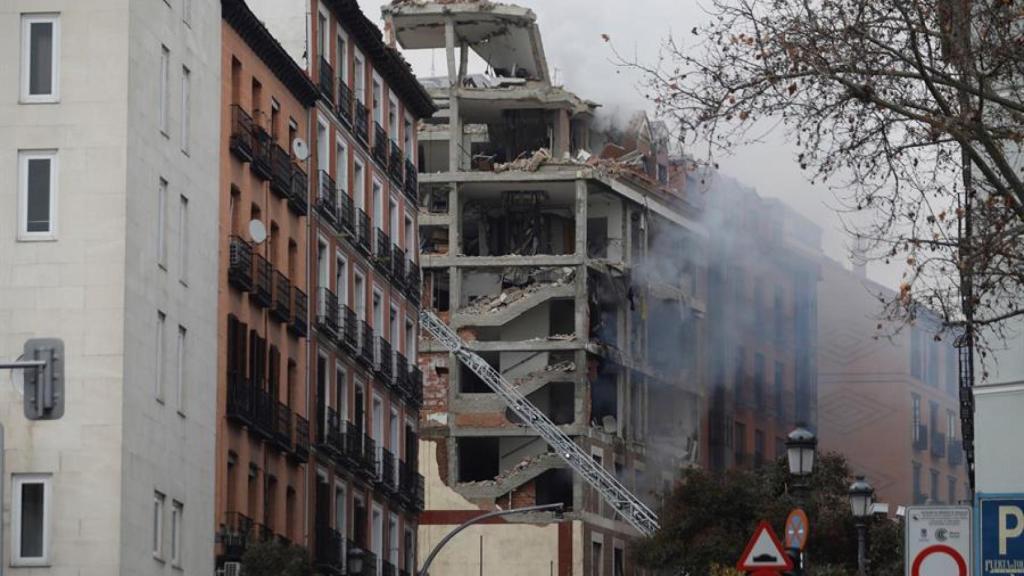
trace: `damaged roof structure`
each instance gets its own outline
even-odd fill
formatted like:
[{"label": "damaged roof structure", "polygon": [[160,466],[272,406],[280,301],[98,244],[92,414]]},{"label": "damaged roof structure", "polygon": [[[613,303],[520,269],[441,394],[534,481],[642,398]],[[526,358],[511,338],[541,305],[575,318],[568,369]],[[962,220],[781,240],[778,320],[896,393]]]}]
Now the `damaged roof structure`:
[{"label": "damaged roof structure", "polygon": [[[423,305],[436,311],[477,352],[609,471],[650,504],[682,466],[698,462],[702,367],[699,353],[705,297],[702,254],[706,233],[673,171],[680,163],[668,154],[667,132],[643,117],[617,131],[597,132],[593,122],[598,105],[552,83],[535,14],[524,7],[486,1],[396,0],[382,10],[391,35],[404,49],[444,49],[447,75],[421,80],[440,111],[421,125],[419,179],[421,263],[424,272]],[[438,344],[426,338],[419,341],[419,363],[425,379],[421,431],[421,471],[426,478],[426,509],[419,529],[420,550],[427,550],[471,511],[560,502],[566,505],[566,523],[540,513],[511,517],[508,524],[474,527],[480,537],[452,541],[434,563],[436,572],[453,575],[478,573],[477,557],[487,558],[488,573],[590,574],[599,561],[605,573],[632,574],[636,570],[627,544],[637,533],[564,464],[532,429],[517,420],[483,382]],[[486,63],[486,71],[470,70],[470,51]]]}]

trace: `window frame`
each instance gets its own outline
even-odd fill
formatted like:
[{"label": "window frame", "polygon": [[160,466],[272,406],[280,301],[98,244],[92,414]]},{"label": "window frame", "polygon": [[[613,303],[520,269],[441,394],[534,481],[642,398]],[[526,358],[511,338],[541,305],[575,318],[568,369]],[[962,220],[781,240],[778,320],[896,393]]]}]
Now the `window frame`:
[{"label": "window frame", "polygon": [[157,402],[164,404],[163,390],[164,388],[164,381],[165,345],[166,315],[162,310],[157,310],[155,354],[154,396]]},{"label": "window frame", "polygon": [[183,510],[184,504],[176,500],[172,500],[171,519],[171,540],[170,561],[172,566],[177,567],[182,567],[182,540]]},{"label": "window frame", "polygon": [[[44,12],[40,13],[21,13],[21,47],[19,81],[20,103],[27,104],[39,104],[58,103],[60,99],[60,65],[61,55],[60,51],[61,41],[60,12]],[[31,63],[31,29],[32,23],[48,22],[52,24],[51,72],[51,92],[47,94],[30,95]]]},{"label": "window frame", "polygon": [[169,113],[170,101],[170,61],[171,57],[170,50],[166,45],[161,45],[160,65],[159,74],[159,83],[158,120],[160,133],[166,138],[170,137],[169,131],[170,111]]},{"label": "window frame", "polygon": [[151,528],[153,529],[152,540],[152,552],[153,558],[161,562],[164,562],[164,548],[163,544],[164,536],[163,524],[164,520],[164,509],[166,505],[166,495],[158,490],[154,490],[153,499],[153,515]]},{"label": "window frame", "polygon": [[191,104],[191,71],[189,67],[182,65],[181,93],[181,116],[180,120],[181,140],[181,152],[187,156],[190,156],[190,132],[191,112],[190,108]]},{"label": "window frame", "polygon": [[187,362],[188,330],[184,325],[179,325],[177,332],[176,367],[176,373],[175,377],[176,381],[176,395],[177,411],[180,416],[184,417],[186,414],[186,404],[187,396],[185,388],[188,381],[187,374]]},{"label": "window frame", "polygon": [[179,281],[183,286],[188,286],[189,246],[189,199],[185,194],[179,195],[178,212],[178,249]]},{"label": "window frame", "polygon": [[[10,528],[11,532],[11,557],[10,566],[15,567],[33,567],[46,566],[50,565],[52,518],[52,473],[17,473],[12,475],[11,510]],[[38,484],[43,484],[42,556],[36,557],[22,557],[21,552],[21,528],[23,511],[22,506],[22,491],[25,484]]]},{"label": "window frame", "polygon": [[[55,241],[58,236],[58,229],[59,165],[59,155],[57,149],[43,149],[39,150],[18,150],[18,182],[17,211],[18,225],[17,240],[22,242],[35,241]],[[29,173],[28,168],[30,160],[46,159],[50,161],[49,212],[49,229],[44,232],[33,232],[28,230]]]},{"label": "window frame", "polygon": [[158,221],[157,234],[157,265],[163,270],[167,271],[167,238],[168,234],[167,225],[167,206],[169,190],[169,184],[167,180],[161,177],[158,181],[157,216]]}]

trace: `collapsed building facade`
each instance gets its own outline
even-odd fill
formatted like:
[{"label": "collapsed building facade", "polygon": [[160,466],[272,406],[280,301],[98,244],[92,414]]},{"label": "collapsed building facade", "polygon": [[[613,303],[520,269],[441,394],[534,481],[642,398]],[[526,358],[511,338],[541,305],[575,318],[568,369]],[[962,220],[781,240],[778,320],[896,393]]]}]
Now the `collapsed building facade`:
[{"label": "collapsed building facade", "polygon": [[[521,7],[485,2],[396,1],[383,10],[394,38],[405,49],[445,49],[447,76],[422,81],[441,110],[421,128],[419,142],[420,260],[423,271],[423,306],[436,311],[477,352],[628,488],[647,500],[663,489],[682,464],[697,462],[701,396],[700,337],[704,287],[699,246],[705,236],[690,202],[673,190],[667,148],[654,127],[643,118],[618,135],[596,134],[592,127],[596,105],[552,84],[534,14]],[[487,573],[627,574],[636,571],[626,543],[637,533],[577,477],[534,431],[509,413],[498,396],[440,345],[421,335],[418,361],[424,375],[420,469],[426,478],[426,508],[419,521],[420,560],[453,527],[485,510],[561,502],[567,509],[564,522],[545,512],[510,517],[504,522],[475,527],[447,545],[432,569],[448,575]],[[487,63],[486,74],[469,73],[470,51]]]}]

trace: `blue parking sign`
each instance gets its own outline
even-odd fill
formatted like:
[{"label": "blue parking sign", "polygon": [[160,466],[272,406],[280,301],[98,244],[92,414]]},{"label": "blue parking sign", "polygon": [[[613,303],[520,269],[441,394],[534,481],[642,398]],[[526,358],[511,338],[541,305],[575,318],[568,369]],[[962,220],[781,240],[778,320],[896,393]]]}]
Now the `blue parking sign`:
[{"label": "blue parking sign", "polygon": [[979,573],[983,576],[1024,576],[1024,494],[1008,495],[996,495],[978,494],[977,499],[978,551]]}]

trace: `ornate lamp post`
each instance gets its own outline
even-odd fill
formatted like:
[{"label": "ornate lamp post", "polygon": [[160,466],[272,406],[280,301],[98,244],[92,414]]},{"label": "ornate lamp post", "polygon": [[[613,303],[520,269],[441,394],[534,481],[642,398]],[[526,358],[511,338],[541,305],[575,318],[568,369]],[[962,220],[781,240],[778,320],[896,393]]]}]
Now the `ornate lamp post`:
[{"label": "ornate lamp post", "polygon": [[866,553],[866,540],[867,520],[871,514],[874,490],[865,480],[863,476],[857,476],[855,481],[851,485],[849,489],[849,496],[851,511],[856,521],[858,537],[858,575],[863,576],[867,575],[866,566],[867,562]]},{"label": "ornate lamp post", "polygon": [[[802,508],[808,489],[805,479],[812,474],[815,462],[817,439],[814,433],[801,425],[788,434],[786,442],[788,467],[790,473],[795,479],[792,485],[792,493]],[[799,549],[792,549],[790,552],[794,560],[795,569],[794,573],[801,576],[804,572],[804,567],[806,563],[806,551],[802,553]]]}]

